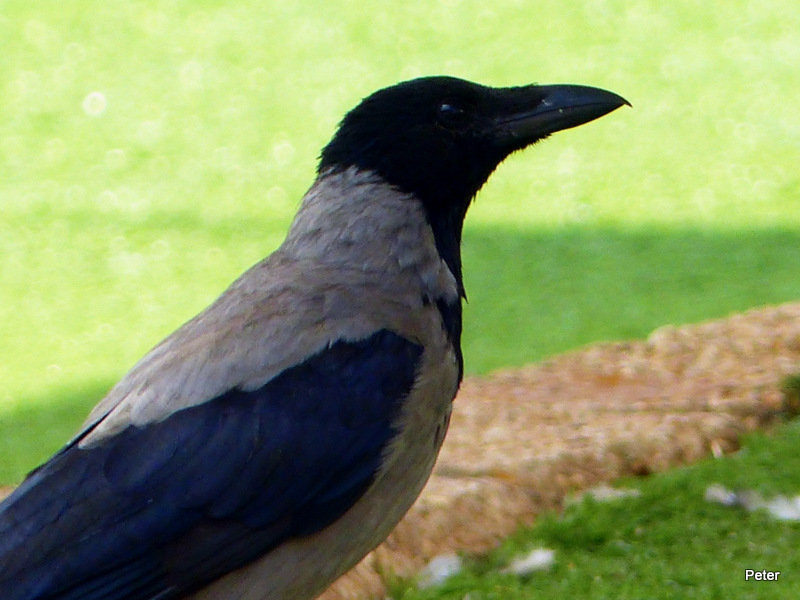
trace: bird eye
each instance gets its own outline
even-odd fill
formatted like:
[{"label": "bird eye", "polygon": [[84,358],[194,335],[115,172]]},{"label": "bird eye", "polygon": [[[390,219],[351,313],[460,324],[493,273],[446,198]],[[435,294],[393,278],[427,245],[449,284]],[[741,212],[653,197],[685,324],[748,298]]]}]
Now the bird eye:
[{"label": "bird eye", "polygon": [[453,129],[457,130],[462,129],[467,125],[470,119],[469,114],[464,108],[452,102],[445,101],[440,104],[438,108],[438,120],[440,124],[449,129]]}]

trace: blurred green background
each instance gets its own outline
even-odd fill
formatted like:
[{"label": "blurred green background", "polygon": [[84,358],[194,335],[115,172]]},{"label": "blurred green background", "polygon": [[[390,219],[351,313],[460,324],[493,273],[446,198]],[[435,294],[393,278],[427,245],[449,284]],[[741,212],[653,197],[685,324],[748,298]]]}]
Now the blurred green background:
[{"label": "blurred green background", "polygon": [[575,3],[470,0],[421,3],[305,2],[122,2],[2,0],[0,6],[0,360],[0,482],[13,483],[67,439],[102,393],[154,344],[209,303],[232,279],[279,244],[301,197],[313,180],[316,158],[344,112],[375,89],[419,75],[449,74],[492,85],[570,82],[601,86],[626,96],[634,105],[586,126],[560,134],[506,161],[479,195],[468,219],[463,242],[468,301],[463,346],[468,373],[521,364],[594,341],[645,336],[661,324],[698,321],[761,305],[800,298],[800,109],[800,12],[794,2],[771,0],[729,3],[588,1]]}]

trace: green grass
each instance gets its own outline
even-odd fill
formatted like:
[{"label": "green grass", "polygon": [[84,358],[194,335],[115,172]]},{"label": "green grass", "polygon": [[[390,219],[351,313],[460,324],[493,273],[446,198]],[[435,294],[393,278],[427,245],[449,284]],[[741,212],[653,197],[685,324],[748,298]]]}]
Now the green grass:
[{"label": "green grass", "polygon": [[[755,305],[773,303],[800,298],[800,278],[796,277],[800,256],[800,229],[720,230],[661,227],[629,229],[598,227],[567,227],[529,231],[498,227],[472,228],[464,239],[464,260],[467,265],[466,283],[469,300],[465,313],[464,344],[468,369],[482,371],[501,365],[519,365],[597,340],[642,338],[660,325],[692,322],[745,310]],[[486,263],[485,269],[472,269],[471,265]]]},{"label": "green grass", "polygon": [[800,115],[796,109],[800,84],[800,14],[789,0],[724,4],[595,1],[579,3],[463,0],[366,8],[363,3],[336,0],[320,10],[316,3],[137,2],[125,4],[83,0],[34,3],[9,0],[0,5],[0,115],[0,482],[14,482],[67,439],[93,403],[150,347],[212,300],[240,272],[276,247],[313,175],[316,156],[344,112],[372,90],[415,75],[447,73],[499,86],[539,81],[601,85],[624,95],[635,105],[579,129],[565,132],[506,161],[481,193],[468,219],[464,253],[469,298],[464,337],[467,371],[474,373],[533,360],[593,341],[644,336],[657,325],[717,317],[754,306],[798,298]]},{"label": "green grass", "polygon": [[[396,600],[462,600],[469,593],[469,600],[517,600],[563,598],[632,600],[637,599],[676,598],[714,600],[746,598],[797,598],[800,593],[800,523],[776,521],[764,511],[749,512],[704,501],[706,486],[718,482],[731,489],[756,490],[768,497],[778,494],[793,496],[800,494],[800,456],[797,451],[800,422],[796,421],[771,436],[760,434],[749,436],[741,452],[720,460],[711,459],[699,464],[639,480],[626,480],[620,484],[641,490],[641,496],[604,503],[588,500],[566,509],[563,514],[550,513],[539,519],[535,527],[518,532],[487,557],[467,561],[468,569],[435,588],[418,592],[410,582],[395,582],[392,597]],[[499,572],[512,558],[538,546],[555,550],[555,562],[551,570],[520,577]],[[778,582],[744,582],[745,569],[781,571]]]}]

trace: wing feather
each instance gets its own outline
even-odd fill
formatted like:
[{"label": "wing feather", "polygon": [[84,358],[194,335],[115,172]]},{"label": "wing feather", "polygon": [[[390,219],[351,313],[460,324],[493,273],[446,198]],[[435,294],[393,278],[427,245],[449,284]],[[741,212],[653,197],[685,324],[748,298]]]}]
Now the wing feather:
[{"label": "wing feather", "polygon": [[383,450],[396,432],[393,428],[404,400],[414,384],[423,347],[387,330],[381,330],[360,341],[340,341],[283,372],[256,390],[232,389],[208,401],[177,412],[163,420],[136,427],[132,425],[92,446],[81,447],[78,439],[31,475],[0,507],[0,597],[9,600],[70,600],[139,600],[178,597],[259,557],[286,539],[319,531],[344,513],[369,487],[379,468]]}]

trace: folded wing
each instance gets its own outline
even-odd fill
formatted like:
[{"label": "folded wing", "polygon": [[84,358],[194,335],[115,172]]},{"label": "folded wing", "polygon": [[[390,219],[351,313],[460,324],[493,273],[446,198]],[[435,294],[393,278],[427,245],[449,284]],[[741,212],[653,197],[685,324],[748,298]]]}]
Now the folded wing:
[{"label": "folded wing", "polygon": [[278,375],[256,390],[232,389],[205,402],[181,410],[160,421],[128,427],[94,445],[82,448],[77,439],[33,473],[0,507],[0,597],[9,600],[51,599],[114,600],[164,599],[178,597],[256,559],[287,539],[307,535],[322,529],[346,512],[371,484],[380,468],[382,453],[393,436],[403,400],[414,385],[423,348],[387,329],[357,341],[341,340]]}]

